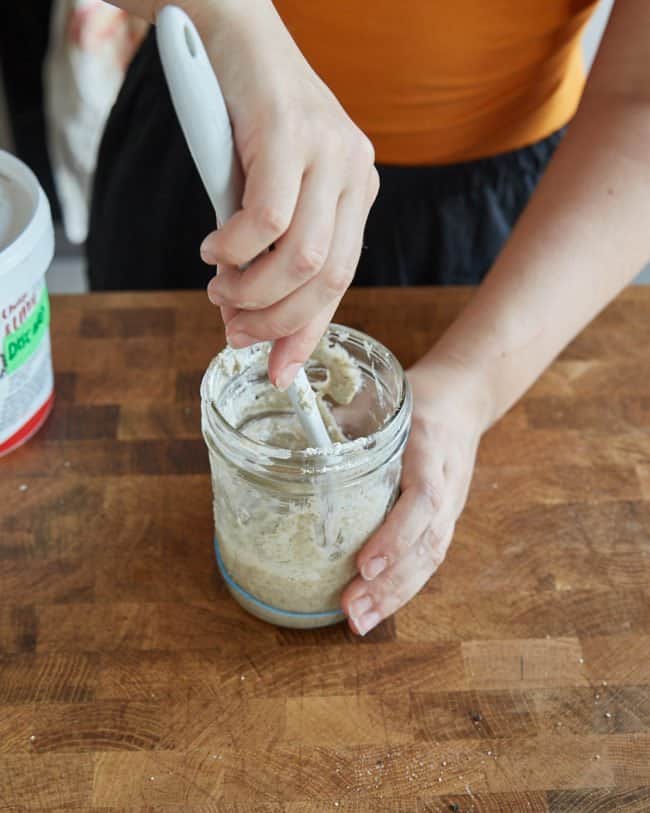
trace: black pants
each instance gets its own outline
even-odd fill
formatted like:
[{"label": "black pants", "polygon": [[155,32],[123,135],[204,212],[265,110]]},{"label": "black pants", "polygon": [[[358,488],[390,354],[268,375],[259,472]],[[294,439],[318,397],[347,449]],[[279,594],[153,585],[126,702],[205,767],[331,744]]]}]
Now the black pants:
[{"label": "black pants", "polygon": [[[203,288],[214,273],[199,260],[199,243],[214,227],[214,215],[178,125],[164,79],[152,30],[132,63],[105,130],[99,154],[87,246],[90,282],[93,289]],[[529,147],[485,159],[452,165],[416,167],[380,166],[381,190],[367,222],[364,247],[354,283],[361,285],[477,284],[491,265],[530,196],[562,136],[561,131]]]}]

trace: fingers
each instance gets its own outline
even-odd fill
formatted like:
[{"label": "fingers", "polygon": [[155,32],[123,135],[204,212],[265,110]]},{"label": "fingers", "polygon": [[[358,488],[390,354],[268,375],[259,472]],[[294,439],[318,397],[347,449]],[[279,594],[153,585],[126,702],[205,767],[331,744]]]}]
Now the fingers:
[{"label": "fingers", "polygon": [[[317,317],[293,335],[279,339],[274,343],[269,356],[268,367],[269,378],[275,386],[283,390],[290,385],[299,369],[309,357],[325,332],[336,308],[336,304],[324,309]],[[220,311],[227,331],[232,320],[239,314],[240,310],[231,306],[221,306]],[[220,271],[219,275],[241,274],[242,272],[231,267],[227,267]],[[208,284],[208,295],[212,299],[211,289],[217,277]],[[250,336],[250,343],[257,340]]]},{"label": "fingers", "polygon": [[[269,377],[274,385],[283,390],[289,386],[299,369],[309,357],[326,330],[336,308],[336,303],[322,310],[320,314],[303,328],[292,335],[279,339],[274,343],[269,356],[268,367]],[[240,310],[231,306],[221,306],[220,311],[230,340],[231,329],[230,325],[233,319],[239,314]],[[223,275],[239,275],[244,273],[229,266],[219,272],[219,278]],[[215,282],[216,277],[208,284],[208,295],[212,300],[212,288]],[[258,340],[253,337],[249,337],[249,344]]]},{"label": "fingers", "polygon": [[348,617],[351,629],[361,635],[364,635],[407,603],[419,592],[443,561],[453,536],[454,524],[450,520],[441,536],[431,528],[427,528],[421,536],[410,546],[405,555],[370,582],[358,577],[346,589],[342,598],[342,606]]},{"label": "fingers", "polygon": [[275,250],[265,254],[254,262],[244,273],[237,275],[220,275],[211,288],[211,300],[216,304],[226,304],[250,310],[259,310],[280,301],[314,277],[320,272],[330,252],[342,180],[325,163],[321,162],[306,173],[290,229],[275,244]]},{"label": "fingers", "polygon": [[418,592],[442,562],[452,537],[456,514],[452,512],[452,501],[445,485],[441,460],[434,462],[430,460],[430,465],[438,466],[438,471],[430,471],[428,477],[406,488],[383,524],[359,553],[357,563],[360,574],[346,589],[342,596],[342,606],[348,616],[351,628],[363,635],[406,603]]},{"label": "fingers", "polygon": [[[224,325],[227,326],[231,319],[238,313],[238,309],[234,307],[226,305],[220,306],[220,311]],[[219,270],[218,274],[240,274],[241,272],[236,268],[232,266],[222,266]],[[217,274],[209,282],[207,288],[208,298],[212,299],[211,292],[215,284],[217,278]]]},{"label": "fingers", "polygon": [[235,308],[224,306],[220,308],[222,320],[226,328],[231,320],[239,311]]},{"label": "fingers", "polygon": [[336,303],[334,306],[326,309],[313,320],[294,334],[290,336],[276,340],[269,355],[268,370],[269,378],[279,389],[284,390],[290,385],[299,369],[310,356],[326,330],[336,308]]},{"label": "fingers", "polygon": [[291,224],[299,194],[304,171],[304,158],[299,148],[288,150],[285,136],[278,133],[265,142],[264,149],[258,152],[247,171],[242,209],[234,214],[220,229],[207,236],[201,246],[201,257],[209,264],[240,266],[252,260],[285,233]]},{"label": "fingers", "polygon": [[[304,327],[326,308],[333,311],[352,280],[361,250],[363,229],[367,212],[366,203],[368,190],[364,190],[364,198],[356,191],[349,191],[342,196],[338,206],[335,227],[329,255],[321,273],[276,304],[261,310],[241,312],[229,323],[228,341],[235,347],[243,347],[255,340],[273,340],[294,334]],[[296,358],[296,362],[304,363],[308,355],[303,358]]]},{"label": "fingers", "polygon": [[364,546],[357,558],[357,566],[362,577],[369,581],[375,578],[383,571],[390,567],[407,553],[428,526],[435,522],[441,506],[441,497],[431,488],[426,491],[415,486],[405,490],[383,524]]}]

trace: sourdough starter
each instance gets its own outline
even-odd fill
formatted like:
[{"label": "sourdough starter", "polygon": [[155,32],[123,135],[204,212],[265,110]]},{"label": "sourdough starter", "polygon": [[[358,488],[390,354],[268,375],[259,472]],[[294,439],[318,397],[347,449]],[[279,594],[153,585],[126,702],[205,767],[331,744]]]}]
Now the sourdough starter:
[{"label": "sourdough starter", "polygon": [[[275,389],[266,378],[269,344],[262,344],[243,350],[226,349],[214,359],[208,371],[212,406],[230,426],[248,439],[262,462],[269,455],[268,473],[251,472],[246,466],[210,446],[216,536],[225,568],[237,585],[273,608],[301,613],[323,612],[339,609],[341,590],[356,573],[355,558],[360,548],[383,521],[396,496],[401,466],[401,455],[350,479],[336,465],[355,449],[355,456],[367,454],[370,438],[349,436],[349,422],[337,420],[337,409],[360,399],[365,412],[368,403],[383,399],[363,391],[374,387],[371,372],[369,376],[339,343],[324,339],[316,350],[307,369],[334,446],[331,450],[310,449],[286,394]],[[281,460],[304,461],[296,477],[287,479]],[[377,430],[391,417],[377,408],[370,426]],[[322,458],[322,472],[316,472],[307,463],[317,457]],[[323,510],[332,512],[326,523]],[[254,613],[262,616],[258,605]]]}]

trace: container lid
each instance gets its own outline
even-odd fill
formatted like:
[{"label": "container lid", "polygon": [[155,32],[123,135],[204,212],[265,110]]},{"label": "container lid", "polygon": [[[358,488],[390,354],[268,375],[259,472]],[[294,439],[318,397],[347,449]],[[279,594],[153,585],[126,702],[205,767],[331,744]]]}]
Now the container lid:
[{"label": "container lid", "polygon": [[53,229],[49,203],[33,172],[21,160],[0,149],[0,280],[4,280],[11,271],[23,265],[30,256],[34,256],[34,265],[32,269],[34,277],[44,273],[51,259],[51,246],[53,238]]}]

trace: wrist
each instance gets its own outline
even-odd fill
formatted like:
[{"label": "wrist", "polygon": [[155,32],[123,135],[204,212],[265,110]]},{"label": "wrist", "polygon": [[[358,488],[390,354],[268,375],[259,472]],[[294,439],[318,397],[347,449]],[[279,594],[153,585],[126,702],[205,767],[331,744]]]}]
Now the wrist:
[{"label": "wrist", "polygon": [[448,403],[451,411],[462,416],[462,420],[480,436],[489,429],[495,419],[495,411],[494,396],[482,373],[463,360],[449,355],[435,347],[408,370],[410,380],[415,392],[415,397],[426,403],[439,403],[441,398]]},{"label": "wrist", "polygon": [[152,7],[153,22],[163,7],[172,3],[183,9],[192,20],[205,43],[217,35],[221,36],[228,31],[244,33],[249,30],[265,25],[265,21],[277,15],[271,0],[248,0],[244,2],[240,0],[153,0]]}]

